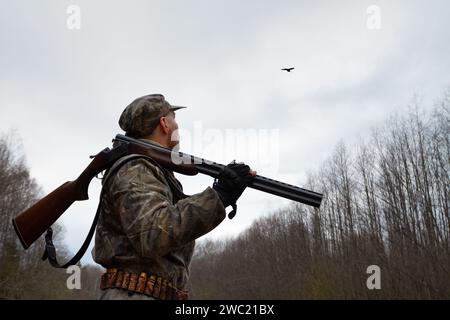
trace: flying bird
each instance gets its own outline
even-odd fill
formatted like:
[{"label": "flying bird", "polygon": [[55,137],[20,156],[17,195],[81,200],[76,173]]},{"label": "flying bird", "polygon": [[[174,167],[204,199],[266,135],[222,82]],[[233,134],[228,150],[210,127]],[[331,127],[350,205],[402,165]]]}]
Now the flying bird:
[{"label": "flying bird", "polygon": [[294,69],[294,67],[289,67],[291,68],[286,68],[280,69],[288,72],[292,72],[290,71]]}]

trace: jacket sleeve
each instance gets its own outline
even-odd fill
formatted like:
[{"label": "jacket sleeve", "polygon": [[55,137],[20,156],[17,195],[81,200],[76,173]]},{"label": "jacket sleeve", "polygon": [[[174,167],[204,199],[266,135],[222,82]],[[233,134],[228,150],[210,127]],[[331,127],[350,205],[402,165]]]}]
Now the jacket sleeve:
[{"label": "jacket sleeve", "polygon": [[136,251],[143,257],[162,256],[174,249],[185,245],[214,229],[225,217],[225,209],[216,192],[210,186],[202,192],[181,200],[174,205],[172,203],[172,195],[168,184],[161,169],[144,159],[136,159],[125,164],[117,173],[113,180],[112,196],[123,229]]}]

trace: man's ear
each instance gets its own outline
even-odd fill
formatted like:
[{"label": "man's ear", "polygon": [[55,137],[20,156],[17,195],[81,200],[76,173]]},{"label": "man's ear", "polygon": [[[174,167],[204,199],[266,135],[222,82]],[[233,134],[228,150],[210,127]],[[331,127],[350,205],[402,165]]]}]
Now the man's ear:
[{"label": "man's ear", "polygon": [[169,124],[168,126],[167,118],[165,117],[161,117],[160,119],[160,123],[159,123],[163,132],[166,134],[168,134],[170,130],[169,129]]}]

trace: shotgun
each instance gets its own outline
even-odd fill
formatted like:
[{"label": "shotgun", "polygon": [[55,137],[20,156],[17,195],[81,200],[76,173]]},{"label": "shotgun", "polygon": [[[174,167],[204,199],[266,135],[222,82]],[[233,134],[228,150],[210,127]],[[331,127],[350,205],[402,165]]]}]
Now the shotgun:
[{"label": "shotgun", "polygon": [[[13,219],[12,224],[25,250],[38,239],[74,202],[88,199],[88,188],[92,179],[100,173],[108,168],[121,157],[131,154],[136,154],[148,156],[165,168],[184,175],[195,175],[199,173],[208,175],[216,179],[225,165],[177,151],[172,150],[149,142],[132,138],[119,134],[113,140],[113,149],[106,148],[97,154],[86,168],[76,180],[66,182]],[[322,199],[322,194],[261,176],[256,175],[252,183],[248,187],[288,199],[315,207],[319,207]]]}]

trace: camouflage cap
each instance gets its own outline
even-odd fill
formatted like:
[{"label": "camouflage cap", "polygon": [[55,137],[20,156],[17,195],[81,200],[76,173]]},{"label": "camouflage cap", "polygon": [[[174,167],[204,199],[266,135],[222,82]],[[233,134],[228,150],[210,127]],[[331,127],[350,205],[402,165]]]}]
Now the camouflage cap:
[{"label": "camouflage cap", "polygon": [[164,96],[160,94],[152,94],[137,98],[125,108],[120,117],[119,122],[119,126],[125,131],[128,136],[141,137],[151,134],[158,124],[160,118],[166,115],[171,111],[175,111],[182,108],[187,108],[180,106],[174,106],[165,100]]}]

